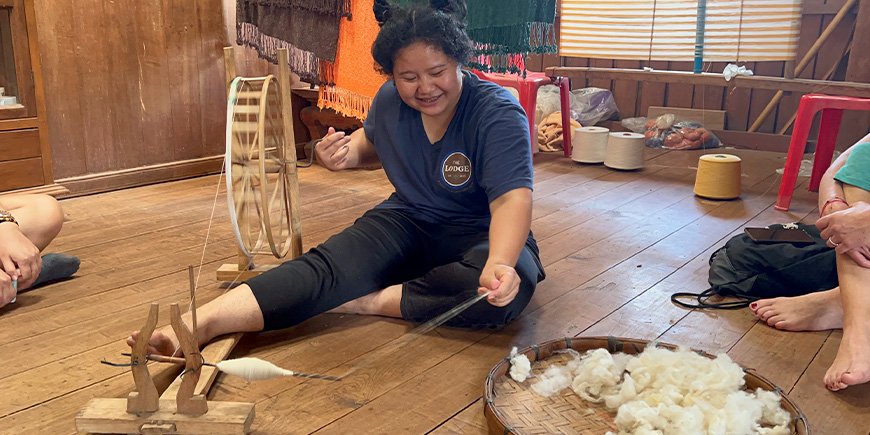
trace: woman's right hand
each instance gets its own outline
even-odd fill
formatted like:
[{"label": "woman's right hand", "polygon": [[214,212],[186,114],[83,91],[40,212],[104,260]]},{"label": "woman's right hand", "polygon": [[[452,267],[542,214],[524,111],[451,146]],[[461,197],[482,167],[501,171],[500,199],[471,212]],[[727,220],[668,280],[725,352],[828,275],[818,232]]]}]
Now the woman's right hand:
[{"label": "woman's right hand", "polygon": [[827,214],[818,220],[816,224],[822,238],[828,241],[828,246],[836,249],[837,253],[848,255],[859,265],[866,268],[870,268],[870,204],[862,201],[857,201],[845,210]]},{"label": "woman's right hand", "polygon": [[350,150],[349,145],[352,137],[342,132],[336,132],[333,127],[329,127],[328,132],[315,147],[315,151],[318,161],[325,167],[333,171],[338,171],[351,167],[348,154]]},{"label": "woman's right hand", "polygon": [[14,287],[12,285],[12,277],[4,271],[0,269],[0,308],[6,305],[9,303],[15,298],[16,294]]}]

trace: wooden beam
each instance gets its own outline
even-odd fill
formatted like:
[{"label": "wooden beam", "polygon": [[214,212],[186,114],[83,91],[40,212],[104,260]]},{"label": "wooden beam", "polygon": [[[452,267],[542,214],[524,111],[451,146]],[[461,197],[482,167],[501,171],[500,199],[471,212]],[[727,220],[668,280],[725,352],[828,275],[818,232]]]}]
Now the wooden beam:
[{"label": "wooden beam", "polygon": [[[739,131],[733,130],[711,130],[726,146],[731,146],[741,149],[749,149],[774,152],[786,153],[789,147],[791,136],[768,133]],[[814,149],[816,142],[814,138],[813,140],[808,141],[807,149]]]},{"label": "wooden beam", "polygon": [[840,8],[845,2],[847,0],[803,0],[801,7],[801,16],[812,15],[833,15],[837,13]]},{"label": "wooden beam", "polygon": [[134,168],[90,174],[55,180],[56,183],[68,188],[69,194],[62,197],[79,196],[162,182],[213,174],[221,171],[224,155],[220,155],[151,165]]},{"label": "wooden beam", "polygon": [[174,400],[160,399],[160,409],[155,412],[138,415],[126,411],[126,399],[104,398],[93,398],[76,416],[76,428],[79,432],[92,433],[151,433],[218,434],[245,434],[250,433],[255,412],[253,403],[229,402],[210,402],[211,409],[206,415],[192,416],[175,412]]},{"label": "wooden beam", "polygon": [[218,269],[216,273],[217,280],[223,282],[239,282],[248,280],[254,277],[258,276],[264,272],[273,268],[278,265],[263,265],[248,269],[240,269],[240,265],[236,263],[227,263],[221,265]]},{"label": "wooden beam", "polygon": [[[790,72],[785,75],[789,79],[793,79],[794,76],[799,76],[814,58],[823,45],[827,40],[850,10],[857,0],[846,0],[839,10],[837,14],[827,26],[795,68],[793,73]],[[774,110],[784,95],[784,90],[779,90],[774,96],[748,130],[750,132],[754,132],[758,130],[767,118]]]},{"label": "wooden beam", "polygon": [[852,53],[849,58],[845,79],[848,81],[865,83],[870,82],[870,2],[866,1],[862,1],[859,6],[857,19],[852,41]]},{"label": "wooden beam", "polygon": [[[852,41],[852,47],[846,69],[845,80],[855,82],[870,83],[870,0],[861,0],[859,4]],[[845,111],[837,143],[837,149],[842,151],[867,134],[870,123],[870,112]]]},{"label": "wooden beam", "polygon": [[803,79],[787,79],[779,77],[755,76],[748,77],[740,76],[733,78],[730,82],[726,82],[721,74],[713,73],[694,74],[687,71],[648,71],[629,69],[586,67],[552,67],[546,69],[547,75],[565,77],[573,79],[634,80],[645,82],[656,82],[688,84],[726,87],[730,89],[739,88],[777,90],[805,93],[817,92],[831,94],[870,98],[870,83],[846,82]]},{"label": "wooden beam", "polygon": [[[225,360],[242,337],[243,333],[233,333],[214,340],[204,347],[200,353],[204,360],[211,363],[214,363]],[[215,366],[203,366],[201,369],[200,377],[193,394],[207,394],[216,378],[218,372]],[[173,400],[178,391],[182,380],[180,376],[161,394],[161,399]]]}]

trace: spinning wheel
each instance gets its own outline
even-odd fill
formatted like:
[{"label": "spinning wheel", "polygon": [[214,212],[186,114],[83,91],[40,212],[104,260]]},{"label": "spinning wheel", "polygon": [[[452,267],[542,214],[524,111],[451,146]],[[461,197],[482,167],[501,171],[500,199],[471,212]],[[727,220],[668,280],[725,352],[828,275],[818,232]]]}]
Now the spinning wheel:
[{"label": "spinning wheel", "polygon": [[[218,271],[218,280],[233,280],[246,279],[266,269],[253,267],[254,255],[270,254],[277,258],[284,258],[289,252],[293,258],[301,253],[301,236],[298,200],[299,196],[296,168],[296,151],[292,139],[294,135],[291,119],[289,74],[286,61],[279,60],[279,75],[249,78],[235,77],[232,51],[225,51],[227,77],[233,79],[229,86],[227,105],[225,167],[228,209],[232,228],[239,246],[238,265],[223,265]],[[279,58],[287,53],[279,53]]]},{"label": "spinning wheel", "polygon": [[225,165],[229,214],[233,229],[242,252],[248,257],[269,252],[277,258],[282,258],[289,252],[291,244],[289,183],[281,112],[280,87],[273,76],[257,78],[235,78],[231,85],[227,106],[226,149]]}]

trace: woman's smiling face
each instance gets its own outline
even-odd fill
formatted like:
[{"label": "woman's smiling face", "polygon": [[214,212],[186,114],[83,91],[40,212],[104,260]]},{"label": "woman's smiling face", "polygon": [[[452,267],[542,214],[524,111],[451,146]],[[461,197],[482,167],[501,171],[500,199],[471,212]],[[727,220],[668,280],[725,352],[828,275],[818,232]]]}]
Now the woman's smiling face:
[{"label": "woman's smiling face", "polygon": [[392,75],[396,87],[402,100],[411,107],[425,115],[432,117],[437,117],[452,112],[459,100],[462,89],[462,75],[460,65],[437,47],[423,42],[416,42],[399,51],[394,63]]}]

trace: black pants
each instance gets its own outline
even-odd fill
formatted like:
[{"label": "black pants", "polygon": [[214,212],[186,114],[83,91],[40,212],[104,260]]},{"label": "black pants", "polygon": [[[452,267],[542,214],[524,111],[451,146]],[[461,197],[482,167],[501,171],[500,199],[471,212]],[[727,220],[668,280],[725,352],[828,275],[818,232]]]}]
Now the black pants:
[{"label": "black pants", "polygon": [[[396,284],[403,284],[401,311],[405,319],[420,322],[428,320],[448,310],[477,293],[480,274],[488,256],[488,233],[479,229],[431,223],[411,218],[406,211],[387,209],[374,209],[367,212],[351,226],[298,258],[287,262],[248,281],[263,314],[266,330],[286,328],[360,297]],[[515,268],[522,282],[516,298],[506,307],[496,307],[484,301],[479,302],[450,321],[449,325],[470,327],[503,325],[516,318],[529,302],[537,283],[545,277],[535,241],[530,235]]]}]

